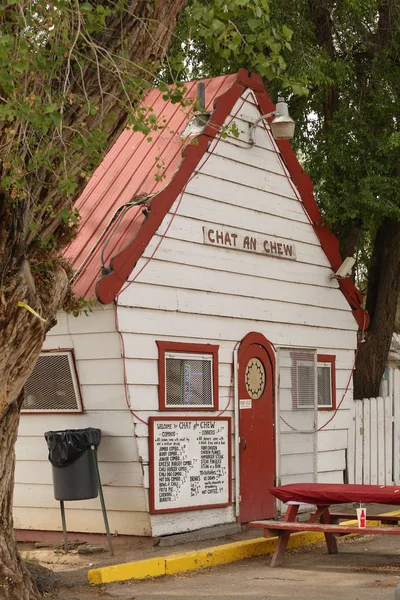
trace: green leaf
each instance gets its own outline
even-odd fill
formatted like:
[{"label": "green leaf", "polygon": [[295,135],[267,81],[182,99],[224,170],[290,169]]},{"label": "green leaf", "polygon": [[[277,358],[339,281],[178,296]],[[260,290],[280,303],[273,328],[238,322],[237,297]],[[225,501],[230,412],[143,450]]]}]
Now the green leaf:
[{"label": "green leaf", "polygon": [[84,2],[84,3],[80,5],[80,10],[86,12],[93,12],[94,7],[88,2]]},{"label": "green leaf", "polygon": [[55,103],[53,103],[45,107],[44,114],[50,114],[56,112],[58,109],[59,111],[59,106]]},{"label": "green leaf", "polygon": [[286,65],[287,66],[285,61],[281,55],[279,55],[278,58],[278,63],[279,67],[282,71],[286,69]]},{"label": "green leaf", "polygon": [[0,69],[0,81],[5,82],[12,82],[14,78],[12,76],[6,69]]},{"label": "green leaf", "polygon": [[292,39],[293,31],[288,27],[284,24],[282,27],[282,33],[285,40],[289,42]]},{"label": "green leaf", "polygon": [[257,30],[258,29],[260,25],[260,21],[256,19],[249,19],[247,23],[250,28],[253,32]]},{"label": "green leaf", "polygon": [[59,112],[55,112],[51,114],[51,120],[56,127],[59,128],[61,124],[62,120],[61,114]]},{"label": "green leaf", "polygon": [[10,46],[14,44],[14,36],[13,36],[10,34],[2,34],[4,35],[0,35],[0,46]]},{"label": "green leaf", "polygon": [[13,63],[13,67],[17,72],[22,73],[28,70],[30,65],[29,60],[20,60],[20,61]]},{"label": "green leaf", "polygon": [[291,87],[294,94],[297,95],[301,96],[308,95],[309,92],[308,91],[305,87],[298,84],[292,84]]}]

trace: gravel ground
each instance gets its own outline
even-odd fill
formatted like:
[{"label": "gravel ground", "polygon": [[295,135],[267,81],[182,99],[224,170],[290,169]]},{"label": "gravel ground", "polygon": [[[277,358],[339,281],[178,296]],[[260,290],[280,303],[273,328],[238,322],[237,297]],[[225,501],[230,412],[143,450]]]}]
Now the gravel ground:
[{"label": "gravel ground", "polygon": [[358,536],[339,540],[339,555],[328,555],[324,544],[317,544],[310,547],[287,551],[283,566],[275,569],[269,567],[269,557],[260,557],[214,568],[167,577],[90,587],[81,581],[82,574],[76,572],[51,574],[50,581],[56,587],[46,592],[46,597],[55,600],[152,600],[161,597],[165,600],[179,600],[183,598],[193,600],[229,598],[235,600],[244,598],[276,600],[393,600],[395,587],[400,583],[400,548],[397,536]]}]

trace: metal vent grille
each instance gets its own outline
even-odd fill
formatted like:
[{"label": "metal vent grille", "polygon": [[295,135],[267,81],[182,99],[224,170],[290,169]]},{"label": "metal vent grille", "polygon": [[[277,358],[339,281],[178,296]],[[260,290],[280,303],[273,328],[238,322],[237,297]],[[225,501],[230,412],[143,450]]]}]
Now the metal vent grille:
[{"label": "metal vent grille", "polygon": [[204,407],[208,406],[213,407],[213,394],[212,365],[213,357],[210,355],[189,355],[166,353],[166,407]]},{"label": "metal vent grille", "polygon": [[53,353],[44,353],[40,355],[33,371],[27,381],[24,388],[24,398],[22,410],[28,412],[36,411],[61,412],[81,412],[82,408],[80,400],[79,388],[75,371],[75,367],[71,352],[55,352]]},{"label": "metal vent grille", "polygon": [[316,375],[316,360],[315,353],[303,351],[295,351],[291,353],[291,375],[293,408],[308,408],[313,409],[315,406],[316,383],[315,379]]},{"label": "metal vent grille", "polygon": [[317,374],[318,402],[318,406],[323,407],[332,407],[332,391],[331,368],[331,363],[318,363],[317,370]]},{"label": "metal vent grille", "polygon": [[315,368],[313,363],[302,361],[297,362],[297,408],[305,407],[310,408],[314,407],[315,389]]}]

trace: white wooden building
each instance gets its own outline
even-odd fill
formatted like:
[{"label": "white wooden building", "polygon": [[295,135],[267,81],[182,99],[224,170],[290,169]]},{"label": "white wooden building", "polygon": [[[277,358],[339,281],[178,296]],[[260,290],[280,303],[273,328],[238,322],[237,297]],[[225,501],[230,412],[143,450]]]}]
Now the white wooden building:
[{"label": "white wooden building", "polygon": [[[351,376],[359,328],[366,328],[368,318],[361,307],[362,298],[349,279],[338,281],[331,277],[342,263],[336,239],[324,223],[313,197],[312,183],[302,170],[288,141],[275,142],[266,119],[255,130],[255,145],[249,144],[249,128],[256,118],[275,109],[259,77],[242,70],[238,74],[206,80],[206,101],[210,114],[206,126],[191,135],[185,110],[165,102],[157,90],[150,91],[144,103],[159,117],[162,128],[148,137],[126,130],[98,168],[77,204],[83,219],[78,237],[65,252],[76,268],[75,290],[81,296],[98,298],[91,315],[75,317],[62,313],[47,337],[41,357],[27,385],[17,447],[17,465],[14,503],[15,525],[18,530],[61,530],[58,503],[54,500],[50,467],[44,431],[93,426],[102,429],[99,460],[111,530],[120,534],[159,536],[220,524],[273,516],[277,508],[267,489],[274,484],[300,481],[343,482],[352,400]],[[104,532],[98,499],[67,504],[68,530],[79,532]],[[230,128],[226,137],[220,135],[220,127],[237,124],[238,138]],[[196,81],[186,85],[189,98],[196,98]]]}]

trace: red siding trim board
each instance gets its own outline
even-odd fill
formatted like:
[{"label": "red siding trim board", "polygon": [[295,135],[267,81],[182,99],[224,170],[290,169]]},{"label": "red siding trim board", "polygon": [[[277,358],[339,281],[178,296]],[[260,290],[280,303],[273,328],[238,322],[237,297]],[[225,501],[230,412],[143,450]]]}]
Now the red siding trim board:
[{"label": "red siding trim board", "polygon": [[[254,91],[262,114],[273,111],[275,107],[268,95],[260,76],[248,73],[245,69],[240,69],[232,86],[216,100],[216,107],[208,124],[203,133],[199,136],[197,145],[190,144],[184,148],[181,165],[167,187],[153,198],[150,205],[150,213],[141,226],[136,237],[125,249],[111,259],[111,272],[100,279],[96,286],[96,294],[99,301],[106,304],[114,301],[150,241],[178,196],[184,189],[200,160],[205,153],[211,140],[215,138],[220,128],[245,89],[250,89]],[[313,184],[299,163],[289,141],[277,141],[284,162],[297,189],[321,246],[335,272],[342,263],[338,240],[326,225],[315,200],[313,192]],[[348,279],[339,280],[339,286],[350,306],[354,317],[360,329],[365,330],[369,323],[369,315],[362,306],[362,296],[349,277]]]},{"label": "red siding trim board", "polygon": [[218,354],[219,346],[208,344],[195,344],[180,342],[156,341],[159,351],[158,367],[159,385],[159,410],[164,411],[183,411],[186,407],[172,407],[166,405],[166,391],[165,356],[166,352],[173,352],[189,354],[211,354],[213,358],[212,365],[213,387],[213,406],[197,407],[188,406],[185,410],[205,411],[218,410],[218,392],[219,388],[218,369]]}]

